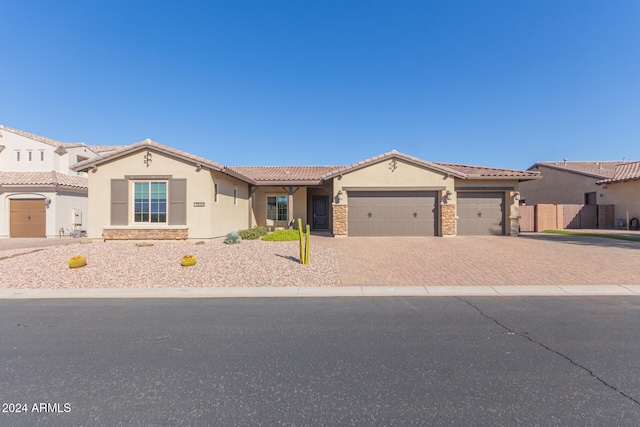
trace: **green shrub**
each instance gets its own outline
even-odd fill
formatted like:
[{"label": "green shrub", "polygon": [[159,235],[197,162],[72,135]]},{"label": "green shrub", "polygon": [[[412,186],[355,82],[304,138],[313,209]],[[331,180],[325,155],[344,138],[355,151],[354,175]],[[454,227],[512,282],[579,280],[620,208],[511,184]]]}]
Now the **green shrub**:
[{"label": "green shrub", "polygon": [[272,233],[268,235],[263,237],[262,240],[269,241],[296,241],[300,239],[298,230],[289,229],[291,230],[277,230]]},{"label": "green shrub", "polygon": [[239,243],[243,240],[242,239],[236,232],[232,232],[228,233],[224,241],[224,243],[229,244],[234,244]]},{"label": "green shrub", "polygon": [[255,240],[267,235],[268,231],[266,227],[261,227],[257,226],[251,229],[247,229],[238,231],[238,235],[244,240]]}]

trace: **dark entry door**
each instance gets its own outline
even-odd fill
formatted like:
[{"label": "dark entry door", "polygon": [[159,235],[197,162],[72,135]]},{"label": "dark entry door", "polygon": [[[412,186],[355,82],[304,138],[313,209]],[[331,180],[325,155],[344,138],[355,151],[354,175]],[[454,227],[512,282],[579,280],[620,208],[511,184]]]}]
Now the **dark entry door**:
[{"label": "dark entry door", "polygon": [[329,196],[313,196],[313,230],[328,230],[329,226],[328,204]]}]

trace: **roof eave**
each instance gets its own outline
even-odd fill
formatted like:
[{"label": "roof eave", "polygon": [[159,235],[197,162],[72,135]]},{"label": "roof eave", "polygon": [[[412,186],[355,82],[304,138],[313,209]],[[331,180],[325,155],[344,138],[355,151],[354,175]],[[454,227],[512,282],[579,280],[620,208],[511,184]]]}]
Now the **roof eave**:
[{"label": "roof eave", "polygon": [[254,185],[259,186],[319,186],[323,184],[325,180],[319,180],[257,180]]},{"label": "roof eave", "polygon": [[597,179],[608,179],[607,175],[599,175],[586,172],[580,171],[557,165],[552,165],[541,163],[536,163],[532,168],[535,166],[540,167],[548,167],[548,168],[579,175]]}]

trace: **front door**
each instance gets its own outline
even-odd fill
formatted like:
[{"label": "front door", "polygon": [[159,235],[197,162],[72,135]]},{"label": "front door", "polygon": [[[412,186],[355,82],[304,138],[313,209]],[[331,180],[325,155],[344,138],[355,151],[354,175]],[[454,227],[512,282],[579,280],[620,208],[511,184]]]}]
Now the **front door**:
[{"label": "front door", "polygon": [[329,196],[313,196],[313,230],[329,230],[329,223],[328,206]]}]

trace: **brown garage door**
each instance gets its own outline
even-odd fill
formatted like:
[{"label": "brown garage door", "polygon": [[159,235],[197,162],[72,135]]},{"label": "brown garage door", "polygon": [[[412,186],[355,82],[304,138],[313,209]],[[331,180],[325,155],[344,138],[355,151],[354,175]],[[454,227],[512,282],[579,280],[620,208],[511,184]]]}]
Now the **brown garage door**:
[{"label": "brown garage door", "polygon": [[352,236],[389,236],[412,235],[435,235],[437,229],[436,222],[437,214],[437,193],[424,191],[402,192],[360,192],[348,192],[348,234]]},{"label": "brown garage door", "polygon": [[457,194],[457,214],[458,218],[457,227],[457,235],[504,235],[504,193],[494,192],[472,192],[466,193],[462,192]]},{"label": "brown garage door", "polygon": [[44,199],[34,200],[29,199],[27,200],[10,200],[10,237],[46,237],[46,209]]}]

